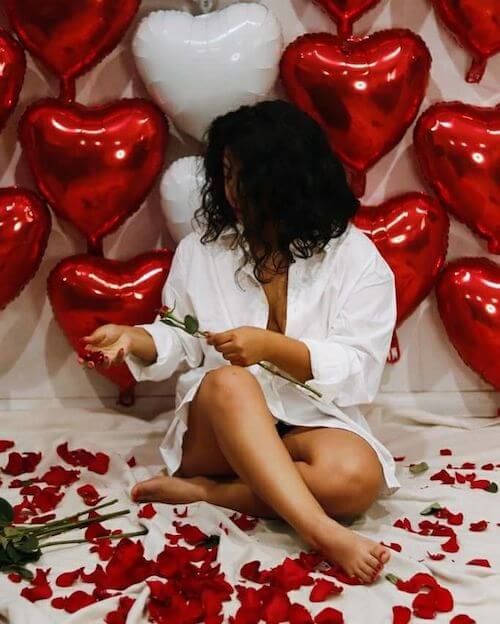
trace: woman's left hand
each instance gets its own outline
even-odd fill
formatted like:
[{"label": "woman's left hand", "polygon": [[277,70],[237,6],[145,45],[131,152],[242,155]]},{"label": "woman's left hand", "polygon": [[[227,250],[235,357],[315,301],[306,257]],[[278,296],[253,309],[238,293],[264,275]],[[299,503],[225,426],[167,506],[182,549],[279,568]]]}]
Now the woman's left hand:
[{"label": "woman's left hand", "polygon": [[245,367],[250,366],[268,358],[271,335],[273,332],[264,329],[248,326],[244,326],[229,330],[224,332],[216,333],[207,332],[207,344],[214,346],[217,351],[221,353],[224,359],[228,360],[231,364]]}]

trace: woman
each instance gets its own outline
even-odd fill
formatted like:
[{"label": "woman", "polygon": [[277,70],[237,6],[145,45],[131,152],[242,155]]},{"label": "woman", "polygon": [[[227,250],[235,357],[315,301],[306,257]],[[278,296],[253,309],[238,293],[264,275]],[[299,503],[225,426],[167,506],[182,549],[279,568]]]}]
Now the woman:
[{"label": "woman", "polygon": [[[383,491],[392,492],[398,487],[391,455],[372,435],[357,405],[372,401],[377,391],[396,319],[394,276],[370,240],[349,222],[359,204],[348,188],[344,172],[317,123],[289,103],[275,101],[244,107],[216,119],[208,130],[204,160],[206,180],[201,207],[195,217],[204,234],[191,233],[179,243],[163,293],[163,304],[176,307],[176,316],[194,315],[208,335],[206,341],[160,322],[134,327],[106,325],[86,338],[88,350],[104,352],[105,365],[126,361],[136,380],[165,380],[180,369],[174,411],[161,449],[169,476],[161,475],[133,487],[134,500],[173,503],[208,502],[260,517],[282,517],[314,548],[366,583],[373,581],[389,558],[387,549],[336,522],[363,513]],[[265,360],[322,395],[321,399],[299,386],[273,374],[256,364]]]}]

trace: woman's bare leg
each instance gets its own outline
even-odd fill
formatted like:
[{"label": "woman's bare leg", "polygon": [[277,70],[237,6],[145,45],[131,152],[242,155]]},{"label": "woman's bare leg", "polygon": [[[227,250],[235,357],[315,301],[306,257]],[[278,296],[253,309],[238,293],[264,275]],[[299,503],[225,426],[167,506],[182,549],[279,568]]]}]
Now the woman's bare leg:
[{"label": "woman's bare leg", "polygon": [[[330,518],[308,488],[298,469],[278,435],[261,390],[255,378],[242,367],[228,366],[208,373],[198,392],[199,401],[211,425],[221,451],[229,464],[249,488],[253,492],[282,518],[286,521],[313,547],[325,554],[326,558],[337,562],[349,573],[368,581],[374,576],[378,566],[388,559],[388,552],[378,544],[355,534]],[[150,483],[137,485],[132,494],[136,500],[157,499],[162,500],[160,483]],[[198,479],[198,487],[204,483]]]}]

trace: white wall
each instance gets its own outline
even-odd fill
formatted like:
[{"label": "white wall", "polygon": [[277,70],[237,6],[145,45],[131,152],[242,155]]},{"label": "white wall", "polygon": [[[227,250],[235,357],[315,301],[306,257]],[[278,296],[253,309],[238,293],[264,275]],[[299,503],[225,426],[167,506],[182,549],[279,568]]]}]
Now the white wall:
[{"label": "white wall", "polygon": [[[115,388],[99,375],[82,371],[53,317],[46,295],[46,277],[60,258],[85,250],[82,238],[55,218],[49,244],[40,271],[17,300],[10,304],[0,317],[0,406],[11,408],[42,404],[113,403]],[[420,396],[438,406],[436,392],[447,392],[450,401],[440,399],[439,410],[454,405],[466,405],[469,410],[481,405],[492,412],[499,395],[463,364],[446,337],[437,312],[434,296],[432,294],[398,332],[403,357],[396,366],[387,365],[381,390],[384,395],[395,393],[399,401],[412,402]],[[500,79],[500,55],[489,62],[488,69],[480,85],[469,85],[463,80],[470,58],[436,19],[428,0],[381,0],[380,4],[357,23],[355,33],[362,33],[389,27],[407,27],[421,34],[431,51],[433,59],[430,84],[424,106],[442,100],[458,100],[473,104],[493,105],[498,102]],[[140,18],[155,9],[179,9],[192,7],[190,0],[143,0],[139,15],[121,45],[92,71],[77,82],[77,100],[85,104],[97,104],[124,96],[147,96],[134,67],[130,46],[131,37]],[[34,187],[16,139],[17,122],[26,105],[44,96],[55,96],[58,91],[57,81],[29,57],[26,77],[18,107],[0,137],[0,156],[1,186],[16,185]],[[157,186],[141,210],[116,232],[105,239],[105,255],[110,258],[125,259],[144,251],[170,242],[160,214]],[[378,163],[369,174],[365,203],[374,204],[396,193],[424,188],[417,175],[412,157],[410,129],[400,145]],[[334,31],[334,25],[311,0],[266,0],[281,22],[286,44],[305,31]],[[487,256],[485,243],[452,219],[449,259],[465,255]],[[188,138],[173,135],[168,150],[168,161],[197,152],[198,145]],[[140,396],[166,395],[172,391],[172,382],[141,386],[136,393]],[[232,3],[227,0],[219,0],[219,8]]]}]

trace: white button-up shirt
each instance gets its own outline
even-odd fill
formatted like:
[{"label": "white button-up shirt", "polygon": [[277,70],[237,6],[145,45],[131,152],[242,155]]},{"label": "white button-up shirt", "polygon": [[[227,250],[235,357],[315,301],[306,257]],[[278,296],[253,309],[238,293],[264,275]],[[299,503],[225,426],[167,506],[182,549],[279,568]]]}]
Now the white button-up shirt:
[{"label": "white button-up shirt", "polygon": [[[373,243],[351,223],[342,237],[332,239],[324,250],[306,259],[298,258],[289,266],[286,324],[286,335],[304,342],[309,349],[313,379],[305,382],[323,395],[319,401],[310,393],[256,365],[247,368],[259,381],[270,411],[275,418],[294,425],[332,427],[350,430],[364,438],[376,451],[384,472],[387,491],[392,492],[399,486],[392,456],[372,434],[358,406],[372,401],[377,393],[396,321],[396,300],[393,274]],[[203,245],[197,232],[191,233],[179,242],[163,292],[163,304],[171,307],[176,303],[175,314],[181,319],[188,313],[199,320],[200,329],[215,333],[242,326],[267,327],[269,308],[263,286],[254,278],[252,265],[248,264],[235,276],[244,254],[239,247],[231,249],[232,231],[224,231],[217,241]],[[173,474],[181,464],[183,435],[187,428],[189,404],[208,370],[231,364],[204,340],[157,321],[143,326],[154,339],[158,356],[155,364],[147,365],[133,356],[127,356],[126,361],[136,380],[164,380],[180,370],[176,390],[176,404],[161,449],[169,474]]]}]

